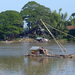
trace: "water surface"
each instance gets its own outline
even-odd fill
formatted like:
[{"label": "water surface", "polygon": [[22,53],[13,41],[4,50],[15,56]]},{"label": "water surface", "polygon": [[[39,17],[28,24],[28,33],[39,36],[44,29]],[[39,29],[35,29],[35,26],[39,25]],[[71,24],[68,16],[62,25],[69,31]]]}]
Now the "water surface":
[{"label": "water surface", "polygon": [[[75,75],[75,59],[69,59],[71,58],[65,59],[61,59],[55,58],[51,59],[53,58],[34,58],[36,57],[32,58],[26,58],[25,59],[24,54],[28,54],[29,52],[30,47],[33,46],[41,46],[47,49],[49,49],[49,50],[54,52],[54,54],[59,54],[61,51],[59,47],[58,47],[56,43],[17,43],[9,44],[11,43],[8,43],[4,44],[0,44],[0,75]],[[63,45],[70,53],[74,53],[75,51],[75,43],[64,43]]]}]

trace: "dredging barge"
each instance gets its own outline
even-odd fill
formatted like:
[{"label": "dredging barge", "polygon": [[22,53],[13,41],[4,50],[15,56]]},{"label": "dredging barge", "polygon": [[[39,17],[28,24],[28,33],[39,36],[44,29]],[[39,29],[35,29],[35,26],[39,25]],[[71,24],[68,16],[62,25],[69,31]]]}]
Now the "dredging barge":
[{"label": "dredging barge", "polygon": [[[65,55],[57,55],[53,54],[53,52],[49,50],[42,48],[44,47],[36,46],[32,46],[30,49],[30,54],[26,54],[25,57],[39,57],[46,58],[44,57],[51,58],[75,58],[75,56],[73,54]],[[48,53],[51,52],[51,54]]]}]

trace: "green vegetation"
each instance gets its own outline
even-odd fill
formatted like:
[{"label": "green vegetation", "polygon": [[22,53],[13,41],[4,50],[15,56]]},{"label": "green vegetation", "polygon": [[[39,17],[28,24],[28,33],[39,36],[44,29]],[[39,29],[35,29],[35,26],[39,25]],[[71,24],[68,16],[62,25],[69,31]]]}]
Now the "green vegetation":
[{"label": "green vegetation", "polygon": [[13,40],[18,41],[21,39],[17,38]]},{"label": "green vegetation", "polygon": [[18,13],[20,12],[14,11],[4,11],[6,12],[1,12],[0,15],[0,37],[2,40],[5,36],[6,38],[6,34],[10,34],[9,38],[12,39],[13,38],[17,38],[15,37],[19,35],[17,34],[23,33],[23,20],[20,14]]},{"label": "green vegetation", "polygon": [[[34,1],[31,1],[29,2],[23,6],[21,11],[20,12],[20,13],[16,11],[11,11],[11,10],[3,12],[0,13],[0,39],[4,39],[5,38],[11,40],[17,38],[19,38],[19,35],[24,33],[25,36],[28,36],[32,38],[37,38],[35,37],[40,36],[45,37],[41,31],[38,25],[39,24],[44,30],[45,34],[47,34],[46,37],[50,38],[48,39],[52,39],[52,38],[49,34],[48,32],[43,25],[40,20],[41,19],[46,23],[56,28],[57,29],[62,30],[60,31],[65,32],[74,36],[75,36],[75,30],[69,30],[68,31],[67,26],[71,26],[71,25],[75,26],[75,13],[72,13],[72,14],[68,20],[67,18],[68,14],[66,11],[65,14],[61,13],[62,9],[63,8],[60,8],[58,14],[55,9],[53,12],[50,10],[50,8],[44,6],[39,4]],[[49,28],[56,38],[63,39],[65,39],[69,41],[74,41],[75,39],[65,34],[63,34],[53,29],[48,26],[47,27]],[[26,21],[27,23],[27,27],[25,28],[23,28],[23,21]],[[29,30],[29,32],[27,33],[25,33],[24,32],[24,30]],[[39,28],[39,32],[38,30]],[[7,36],[8,35],[10,36]]]},{"label": "green vegetation", "polygon": [[1,44],[3,42],[1,41],[0,41]]}]

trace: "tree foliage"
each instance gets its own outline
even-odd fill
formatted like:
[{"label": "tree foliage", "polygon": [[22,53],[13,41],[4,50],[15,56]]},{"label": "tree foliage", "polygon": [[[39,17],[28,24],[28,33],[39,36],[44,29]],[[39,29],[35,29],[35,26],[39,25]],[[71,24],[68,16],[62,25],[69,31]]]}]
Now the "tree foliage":
[{"label": "tree foliage", "polygon": [[[40,18],[46,23],[47,23],[60,30],[65,31],[66,31],[66,27],[67,25],[65,24],[69,22],[66,22],[67,16],[68,14],[67,13],[63,14],[62,12],[62,14],[60,13],[62,9],[62,8],[59,9],[59,13],[56,12],[56,10],[52,12],[50,9],[51,8],[48,8],[35,2],[36,1],[31,1],[29,2],[25,5],[23,7],[20,13],[22,17],[28,24],[27,25],[29,28],[30,30],[30,27],[33,33],[36,29],[37,27],[38,29],[38,25],[39,23],[42,27],[41,21],[40,23]],[[60,35],[61,35],[61,34],[53,29],[51,29],[51,31],[55,36]]]},{"label": "tree foliage", "polygon": [[51,10],[48,8],[35,2],[36,1],[33,1],[29,2],[25,5],[23,7],[20,13],[22,16],[22,17],[28,24],[29,30],[30,28],[30,27],[35,30],[38,25],[37,25],[39,22],[41,17],[42,20],[43,18],[43,20],[48,22],[49,21],[49,17],[47,16],[50,16]]},{"label": "tree foliage", "polygon": [[[14,11],[10,11],[12,10],[8,11],[2,12],[0,14],[0,34],[1,34],[0,38],[6,37],[6,34],[11,34],[15,35],[16,34],[21,34],[19,33],[23,32],[23,20],[20,14],[18,13],[20,12]],[[14,35],[14,37],[15,37],[15,36]]]},{"label": "tree foliage", "polygon": [[[6,37],[6,34],[10,34],[10,38],[13,37],[15,38],[16,36],[17,35],[21,33],[23,33],[23,21],[26,21],[27,23],[27,27],[29,28],[25,28],[28,30],[29,29],[28,33],[31,33],[32,36],[38,36],[36,32],[36,30],[37,32],[39,28],[40,29],[38,25],[39,24],[44,30],[44,31],[47,35],[47,37],[51,38],[51,37],[48,33],[44,26],[43,25],[40,20],[41,19],[46,23],[47,23],[52,26],[55,27],[55,28],[67,33],[69,33],[75,36],[74,34],[75,32],[73,31],[69,31],[67,28],[67,26],[71,26],[71,25],[75,26],[75,13],[72,13],[72,14],[69,19],[67,19],[68,15],[68,14],[66,11],[65,14],[61,13],[62,9],[63,8],[60,8],[58,14],[56,10],[52,11],[51,12],[50,8],[44,6],[39,4],[34,1],[31,1],[29,2],[23,6],[20,13],[16,11],[11,11],[11,10],[3,12],[0,13],[0,38],[2,38]],[[69,38],[69,36],[63,34],[53,29],[50,28],[52,27],[47,26],[55,36],[55,37],[62,38]],[[39,35],[42,36],[42,34]]]}]

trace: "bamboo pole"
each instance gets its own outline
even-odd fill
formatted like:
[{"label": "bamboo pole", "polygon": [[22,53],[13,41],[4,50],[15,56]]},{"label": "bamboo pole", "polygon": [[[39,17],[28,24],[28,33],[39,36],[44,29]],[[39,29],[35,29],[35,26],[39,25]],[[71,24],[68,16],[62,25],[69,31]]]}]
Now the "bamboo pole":
[{"label": "bamboo pole", "polygon": [[46,26],[44,22],[43,23],[42,19],[40,19],[43,24],[50,34],[58,45],[62,51],[64,55],[66,55],[61,47],[59,43],[51,32]]},{"label": "bamboo pole", "polygon": [[67,49],[64,48],[60,42],[58,43],[63,47],[66,52],[68,52],[68,54],[70,54]]},{"label": "bamboo pole", "polygon": [[53,29],[62,33],[70,36],[74,38],[75,38],[75,37],[71,35],[61,31],[57,29],[46,23],[44,24],[47,24],[49,26]]},{"label": "bamboo pole", "polygon": [[[74,38],[75,38],[75,37],[69,34],[63,32],[57,29],[46,23],[44,24],[46,24],[51,27],[51,28],[56,30],[60,32],[70,36]],[[68,52],[68,54],[70,54],[62,45],[60,42],[59,43],[64,49],[64,50]]]}]

